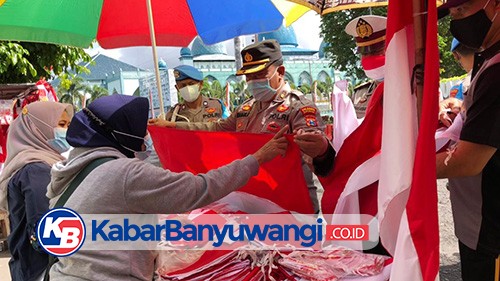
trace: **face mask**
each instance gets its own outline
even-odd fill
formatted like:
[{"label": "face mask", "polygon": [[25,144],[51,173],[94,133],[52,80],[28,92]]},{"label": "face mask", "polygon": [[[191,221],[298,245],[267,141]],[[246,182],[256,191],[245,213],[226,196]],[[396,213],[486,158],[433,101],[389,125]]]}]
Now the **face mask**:
[{"label": "face mask", "polygon": [[[114,130],[111,133],[115,139],[120,145],[120,146],[129,151],[134,153],[134,157],[140,159],[140,160],[144,160],[150,156],[152,149],[152,141],[149,135],[149,134],[145,137],[143,138],[133,135],[118,131]],[[143,140],[146,147],[146,151],[137,151],[130,148],[120,143],[114,134],[115,133],[120,134],[125,136]]]},{"label": "face mask", "polygon": [[385,72],[385,57],[384,55],[381,55],[377,56],[368,56],[362,57],[361,62],[362,66],[367,77],[371,79],[379,81],[383,80]]},{"label": "face mask", "polygon": [[474,48],[480,48],[483,43],[485,38],[491,27],[492,23],[496,17],[497,13],[491,21],[487,16],[484,8],[488,5],[489,0],[484,7],[479,11],[472,15],[462,19],[456,20],[451,20],[450,25],[450,31],[453,36],[461,43],[469,47]]},{"label": "face mask", "polygon": [[60,153],[63,153],[69,150],[71,147],[67,141],[66,139],[66,135],[67,129],[65,128],[55,127],[54,130],[54,139],[49,139],[48,142],[49,146],[53,147],[52,148]]},{"label": "face mask", "polygon": [[187,102],[192,102],[196,100],[199,97],[200,93],[199,88],[199,84],[194,84],[196,85],[189,85],[179,89],[179,92],[182,98]]},{"label": "face mask", "polygon": [[276,70],[272,76],[268,79],[269,78],[257,79],[251,80],[247,82],[247,88],[249,91],[257,101],[267,102],[273,99],[277,92],[277,89],[274,89],[271,87],[269,82],[277,72],[277,68]]},{"label": "face mask", "polygon": [[134,152],[134,156],[140,160],[144,161],[146,159],[151,155],[153,148],[153,143],[151,138],[148,133],[148,135],[144,138],[144,144],[146,148],[145,151]]}]

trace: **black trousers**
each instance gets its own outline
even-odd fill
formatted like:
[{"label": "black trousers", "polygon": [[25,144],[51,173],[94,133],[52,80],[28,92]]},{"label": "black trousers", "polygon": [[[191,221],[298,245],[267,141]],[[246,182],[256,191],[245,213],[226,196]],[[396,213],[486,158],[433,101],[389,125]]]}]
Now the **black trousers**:
[{"label": "black trousers", "polygon": [[495,281],[495,263],[497,258],[499,258],[499,255],[486,252],[479,250],[474,250],[466,246],[466,245],[459,241],[459,248],[461,263],[462,281]]}]

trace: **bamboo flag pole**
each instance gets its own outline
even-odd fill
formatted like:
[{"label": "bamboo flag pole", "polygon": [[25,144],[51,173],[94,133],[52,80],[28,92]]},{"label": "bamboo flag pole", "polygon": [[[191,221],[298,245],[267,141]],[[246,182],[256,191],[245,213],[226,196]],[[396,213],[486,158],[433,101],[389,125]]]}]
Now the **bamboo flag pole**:
[{"label": "bamboo flag pole", "polygon": [[147,4],[148,19],[150,31],[151,40],[153,56],[154,61],[154,65],[156,80],[158,97],[159,101],[160,111],[160,115],[158,116],[161,120],[165,118],[164,107],[163,95],[161,85],[161,79],[159,71],[157,51],[154,24],[152,11],[151,0],[146,0]]},{"label": "bamboo flag pole", "polygon": [[[418,121],[420,125],[420,121],[422,112],[423,88],[423,69],[425,53],[425,36],[427,17],[427,5],[426,0],[413,0],[414,22],[415,58],[415,65],[420,67],[421,72],[413,73],[415,79],[414,80],[415,85],[413,94],[416,94],[417,100],[417,111]],[[420,71],[417,68],[416,71]]]}]

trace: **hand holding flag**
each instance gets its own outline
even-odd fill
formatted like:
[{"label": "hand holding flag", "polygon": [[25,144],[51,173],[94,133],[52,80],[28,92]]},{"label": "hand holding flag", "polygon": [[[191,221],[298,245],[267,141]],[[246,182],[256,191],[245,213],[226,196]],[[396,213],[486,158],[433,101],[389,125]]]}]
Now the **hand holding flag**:
[{"label": "hand holding flag", "polygon": [[278,133],[276,133],[274,137],[264,145],[255,153],[252,155],[256,158],[260,165],[269,161],[273,159],[278,155],[282,155],[284,157],[288,146],[288,142],[284,134],[284,133],[288,131],[289,125],[285,125]]}]

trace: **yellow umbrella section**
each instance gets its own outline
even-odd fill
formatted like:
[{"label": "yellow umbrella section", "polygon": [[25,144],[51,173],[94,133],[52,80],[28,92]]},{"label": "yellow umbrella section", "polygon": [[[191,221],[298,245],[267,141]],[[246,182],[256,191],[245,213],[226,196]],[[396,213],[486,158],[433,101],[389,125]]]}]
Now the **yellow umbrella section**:
[{"label": "yellow umbrella section", "polygon": [[[297,20],[307,12],[313,10],[319,14],[324,15],[332,12],[349,9],[373,7],[384,6],[388,6],[388,0],[357,1],[359,0],[344,1],[341,5],[337,0],[272,0],[273,3],[280,12],[285,17],[285,24],[287,27]],[[440,6],[444,2],[441,0],[437,0],[437,6]],[[327,2],[323,5],[323,1]]]}]

